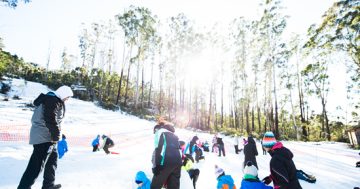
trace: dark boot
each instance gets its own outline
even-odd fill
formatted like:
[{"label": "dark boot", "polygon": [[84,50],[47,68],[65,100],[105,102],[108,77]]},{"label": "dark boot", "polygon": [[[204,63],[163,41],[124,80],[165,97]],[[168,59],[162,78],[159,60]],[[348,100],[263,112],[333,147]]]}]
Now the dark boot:
[{"label": "dark boot", "polygon": [[55,185],[45,188],[44,187],[41,189],[57,189],[61,188],[61,184],[55,184]]}]

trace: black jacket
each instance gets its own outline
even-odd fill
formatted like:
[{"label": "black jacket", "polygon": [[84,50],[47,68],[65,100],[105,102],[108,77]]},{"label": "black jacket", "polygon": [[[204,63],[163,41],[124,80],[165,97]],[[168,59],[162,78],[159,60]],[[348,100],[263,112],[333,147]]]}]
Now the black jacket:
[{"label": "black jacket", "polygon": [[272,157],[270,163],[271,178],[272,178],[274,184],[274,188],[278,187],[278,189],[299,189],[303,188],[300,185],[300,184],[296,175],[296,167],[292,159],[293,155],[291,151],[283,146],[281,142],[277,142],[269,152]]},{"label": "black jacket", "polygon": [[245,154],[244,163],[244,168],[248,161],[251,161],[258,169],[258,167],[255,155],[256,157],[258,154],[258,153],[255,141],[254,140],[252,137],[248,137],[248,142],[244,147],[244,156]]},{"label": "black jacket", "polygon": [[46,94],[41,94],[36,98],[34,102],[35,108],[31,121],[32,125],[30,132],[30,144],[39,144],[47,142],[55,141],[59,141],[61,128],[60,125],[65,113],[65,105],[63,101],[59,98],[52,92]]}]

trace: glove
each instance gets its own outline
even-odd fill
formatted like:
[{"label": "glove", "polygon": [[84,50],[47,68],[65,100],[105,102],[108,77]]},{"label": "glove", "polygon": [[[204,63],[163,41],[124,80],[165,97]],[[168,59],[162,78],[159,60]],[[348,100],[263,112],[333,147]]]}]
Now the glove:
[{"label": "glove", "polygon": [[263,177],[262,182],[263,182],[267,185],[271,183],[272,181],[271,177],[269,176],[268,176],[264,178]]},{"label": "glove", "polygon": [[157,167],[152,168],[152,171],[154,175],[158,175],[160,173],[161,169],[161,167],[159,166],[155,166]]}]

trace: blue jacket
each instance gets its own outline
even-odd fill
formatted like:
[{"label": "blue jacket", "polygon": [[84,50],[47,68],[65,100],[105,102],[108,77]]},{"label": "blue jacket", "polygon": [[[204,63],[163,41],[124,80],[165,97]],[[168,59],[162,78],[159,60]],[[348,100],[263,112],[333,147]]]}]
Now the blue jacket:
[{"label": "blue jacket", "polygon": [[241,185],[240,189],[273,189],[273,187],[272,186],[268,186],[264,183],[260,181],[252,181],[243,179],[241,183]]},{"label": "blue jacket", "polygon": [[234,183],[234,181],[230,175],[224,175],[220,177],[216,180],[218,180],[217,189],[236,189],[236,187]]},{"label": "blue jacket", "polygon": [[65,139],[62,139],[62,140],[58,142],[58,147],[57,145],[58,149],[59,159],[61,159],[68,150],[68,148],[67,143]]},{"label": "blue jacket", "polygon": [[143,171],[138,171],[140,172],[137,172],[135,179],[135,180],[142,181],[143,183],[141,187],[137,187],[137,189],[150,189],[151,182],[147,177]]},{"label": "blue jacket", "polygon": [[100,137],[95,138],[92,142],[92,146],[94,146],[99,145],[99,141]]}]

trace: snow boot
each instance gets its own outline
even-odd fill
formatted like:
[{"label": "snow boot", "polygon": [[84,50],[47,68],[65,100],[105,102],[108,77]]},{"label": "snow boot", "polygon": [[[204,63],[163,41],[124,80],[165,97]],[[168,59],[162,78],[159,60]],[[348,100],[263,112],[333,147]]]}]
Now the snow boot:
[{"label": "snow boot", "polygon": [[61,188],[61,184],[55,184],[55,185],[45,188],[44,187],[41,189],[60,189]]}]

